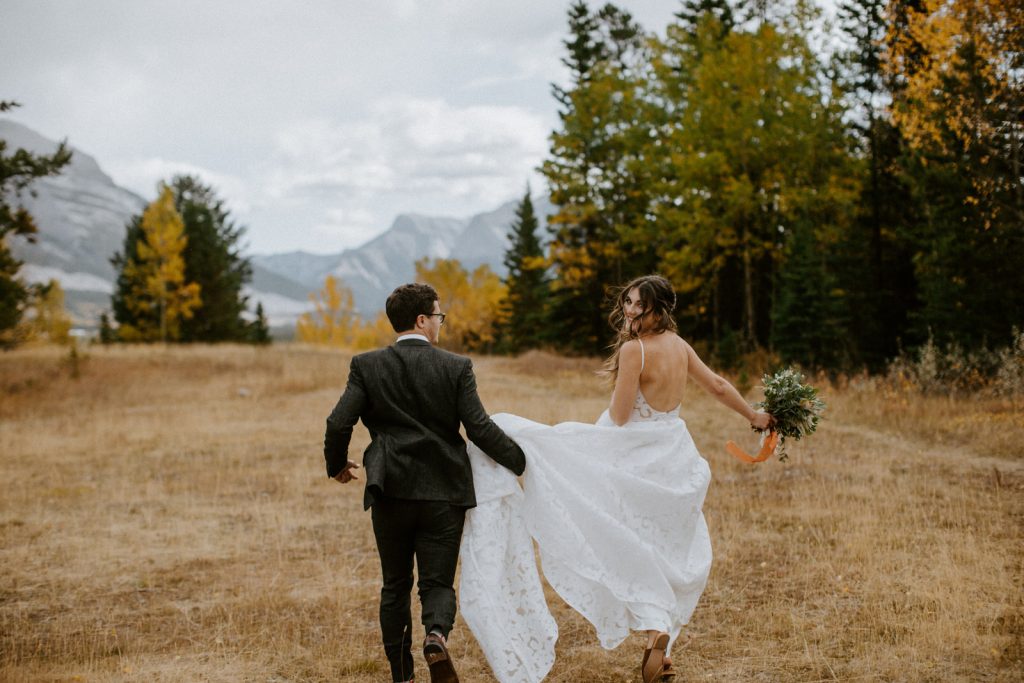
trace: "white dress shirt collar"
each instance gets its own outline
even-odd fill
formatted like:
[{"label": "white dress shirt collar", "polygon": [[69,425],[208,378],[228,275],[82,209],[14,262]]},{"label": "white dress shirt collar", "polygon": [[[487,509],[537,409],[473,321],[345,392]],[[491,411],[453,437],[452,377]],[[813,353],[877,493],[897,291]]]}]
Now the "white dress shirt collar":
[{"label": "white dress shirt collar", "polygon": [[396,343],[406,340],[410,340],[415,339],[424,341],[429,343],[429,339],[424,335],[416,333],[411,333],[409,334],[404,334],[400,336],[396,339]]}]

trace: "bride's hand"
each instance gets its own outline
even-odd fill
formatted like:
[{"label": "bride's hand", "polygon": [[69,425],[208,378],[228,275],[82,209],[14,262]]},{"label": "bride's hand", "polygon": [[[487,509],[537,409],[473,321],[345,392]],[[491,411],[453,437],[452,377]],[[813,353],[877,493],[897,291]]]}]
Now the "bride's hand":
[{"label": "bride's hand", "polygon": [[774,418],[769,413],[762,411],[757,411],[754,416],[750,421],[751,426],[761,431],[768,429],[774,424]]}]

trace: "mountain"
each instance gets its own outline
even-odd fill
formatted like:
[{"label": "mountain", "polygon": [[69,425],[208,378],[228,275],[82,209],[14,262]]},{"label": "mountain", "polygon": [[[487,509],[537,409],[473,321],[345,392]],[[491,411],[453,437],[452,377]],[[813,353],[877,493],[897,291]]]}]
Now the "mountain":
[{"label": "mountain", "polygon": [[269,273],[302,286],[307,293],[321,287],[325,276],[330,273],[341,257],[342,252],[331,254],[314,254],[302,251],[289,252],[267,255],[257,255],[251,258],[254,264],[258,264],[260,268]]},{"label": "mountain", "polygon": [[[469,271],[483,264],[488,264],[493,271],[504,277],[508,271],[503,264],[504,254],[509,245],[508,239],[511,225],[515,220],[515,215],[519,200],[512,200],[491,211],[473,216],[453,247],[450,258],[458,259]],[[547,244],[547,218],[556,211],[545,196],[531,198],[538,221],[538,233],[542,244]]]},{"label": "mountain", "polygon": [[[22,237],[13,237],[9,242],[12,254],[24,263],[19,275],[28,282],[45,283],[52,279],[58,280],[65,291],[66,306],[76,325],[95,328],[101,313],[110,310],[110,299],[117,276],[109,259],[123,247],[126,226],[132,217],[141,214],[148,202],[132,192],[116,185],[91,156],[72,146],[73,158],[58,176],[38,179],[29,188],[34,194],[23,192],[20,201],[34,217],[38,230],[33,243]],[[308,298],[310,288],[281,277],[253,264],[253,280],[246,289],[253,306],[260,300],[272,324],[293,324],[298,315],[311,307]],[[0,118],[0,138],[7,142],[8,153],[21,147],[37,154],[51,154],[59,144],[14,121]]]},{"label": "mountain", "polygon": [[[375,316],[394,287],[415,277],[414,262],[421,258],[456,258],[469,270],[485,263],[501,276],[506,273],[502,263],[517,202],[512,200],[495,209],[466,218],[437,217],[414,214],[399,214],[387,230],[359,247],[332,254],[314,254],[300,251],[251,257],[254,278],[245,289],[253,308],[260,301],[272,326],[292,326],[300,314],[313,308],[308,295],[321,289],[327,274],[339,277],[353,292],[356,308],[363,316]],[[13,254],[25,263],[19,275],[30,282],[60,281],[66,295],[66,304],[77,326],[96,327],[100,313],[109,309],[116,276],[109,259],[122,248],[127,222],[144,209],[148,201],[114,183],[94,158],[75,148],[71,162],[60,176],[38,179],[31,187],[36,196],[24,193],[21,201],[34,217],[39,230],[35,244],[18,237],[9,240]],[[58,144],[15,122],[0,118],[0,138],[8,142],[8,151],[21,147],[36,153],[51,153]],[[542,237],[546,238],[546,217],[554,211],[545,197],[534,199]]]},{"label": "mountain", "polygon": [[[503,264],[504,253],[508,246],[508,235],[518,201],[510,201],[491,211],[478,214],[466,219],[405,214],[397,216],[387,231],[359,247],[334,254],[320,255],[300,251],[253,257],[253,263],[280,276],[304,284],[313,291],[321,289],[326,276],[332,275],[340,279],[352,290],[356,309],[363,316],[373,316],[382,309],[387,296],[397,285],[415,279],[415,261],[423,257],[457,259],[468,271],[484,264],[503,277],[507,272]],[[545,197],[534,199],[542,242],[547,242],[546,218],[555,211]]]},{"label": "mountain", "polygon": [[357,310],[364,315],[371,315],[382,309],[387,296],[397,285],[414,280],[415,274],[414,261],[427,256],[432,259],[449,257],[453,245],[465,227],[465,221],[452,218],[437,218],[415,215],[399,215],[387,231],[360,247],[342,253],[338,263],[330,272],[352,288]]},{"label": "mountain", "polygon": [[[56,278],[65,290],[67,307],[77,323],[95,321],[101,310],[108,308],[115,275],[108,258],[122,247],[126,223],[147,204],[140,196],[115,185],[93,158],[74,148],[72,159],[59,176],[39,179],[29,187],[36,194],[22,193],[21,202],[34,217],[38,230],[34,244],[21,237],[10,238],[9,245],[15,257],[25,262],[20,274],[26,281],[43,283]],[[8,154],[19,147],[38,154],[51,154],[58,144],[15,122],[0,119],[0,138],[8,142]]]}]

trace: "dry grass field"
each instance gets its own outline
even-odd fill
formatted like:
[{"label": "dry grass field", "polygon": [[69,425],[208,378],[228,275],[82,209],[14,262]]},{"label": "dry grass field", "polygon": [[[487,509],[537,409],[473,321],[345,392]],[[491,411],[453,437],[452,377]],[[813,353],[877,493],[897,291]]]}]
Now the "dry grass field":
[{"label": "dry grass field", "polygon": [[[380,682],[389,680],[377,629],[378,563],[360,487],[327,481],[320,453],[324,421],[344,384],[348,357],[342,352],[285,345],[271,347],[89,348],[76,380],[65,364],[66,351],[41,347],[0,354],[0,460],[4,482],[0,505],[0,681],[321,681]],[[822,386],[831,414],[813,439],[793,445],[790,462],[747,466],[728,458],[722,446],[729,437],[755,444],[743,421],[692,387],[683,410],[699,447],[712,466],[713,478],[705,509],[716,554],[710,582],[688,630],[691,641],[675,653],[680,681],[1024,681],[1024,422],[1020,404],[915,397],[861,380]],[[598,363],[534,353],[518,359],[476,358],[480,392],[490,412],[513,412],[545,422],[595,419],[607,402],[607,391],[593,373]],[[548,592],[561,633],[552,682],[638,681],[639,635],[609,653],[597,646],[591,627]],[[464,622],[454,630],[452,652],[467,683],[493,681]],[[359,453],[369,437],[360,426],[353,447]]]}]

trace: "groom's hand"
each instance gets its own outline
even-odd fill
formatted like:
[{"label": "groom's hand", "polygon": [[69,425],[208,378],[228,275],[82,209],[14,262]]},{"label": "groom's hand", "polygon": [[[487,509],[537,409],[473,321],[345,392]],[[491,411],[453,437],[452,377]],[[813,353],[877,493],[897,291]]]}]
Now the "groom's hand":
[{"label": "groom's hand", "polygon": [[345,468],[333,478],[343,484],[355,479],[359,479],[353,472],[354,469],[358,469],[360,465],[353,461],[349,460]]}]

